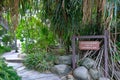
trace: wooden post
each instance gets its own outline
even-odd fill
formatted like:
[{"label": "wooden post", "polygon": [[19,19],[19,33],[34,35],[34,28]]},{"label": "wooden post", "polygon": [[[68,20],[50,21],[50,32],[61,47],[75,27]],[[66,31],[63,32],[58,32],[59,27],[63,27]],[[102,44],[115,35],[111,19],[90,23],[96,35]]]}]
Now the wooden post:
[{"label": "wooden post", "polygon": [[76,67],[76,57],[75,44],[75,36],[73,36],[72,39],[72,63],[73,65],[72,66],[74,70]]},{"label": "wooden post", "polygon": [[[104,39],[104,70],[105,68],[104,75],[106,77],[108,77],[108,37],[109,35],[108,30],[105,30],[104,35],[99,35],[93,36],[89,35],[91,36],[77,36],[77,38],[82,39],[94,39],[95,38],[100,39]],[[72,66],[74,70],[76,67],[76,55],[75,46],[75,42],[76,36],[73,36],[72,39]]]},{"label": "wooden post", "polygon": [[108,36],[108,30],[105,30],[104,35],[104,48],[105,46],[104,50],[105,48],[104,55],[104,62],[105,60],[104,64],[105,72],[104,74],[106,78],[108,75],[108,38],[109,34]]}]

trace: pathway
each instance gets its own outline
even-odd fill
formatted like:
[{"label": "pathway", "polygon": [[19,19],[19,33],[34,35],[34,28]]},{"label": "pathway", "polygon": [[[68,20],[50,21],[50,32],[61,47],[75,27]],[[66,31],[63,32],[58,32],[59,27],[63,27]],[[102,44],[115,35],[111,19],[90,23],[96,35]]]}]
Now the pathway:
[{"label": "pathway", "polygon": [[22,63],[22,59],[18,57],[18,54],[20,53],[15,53],[15,51],[11,51],[11,52],[6,53],[3,55],[1,56],[4,57],[6,60],[6,64],[7,62],[8,66],[11,66],[17,71],[18,75],[22,77],[22,80],[61,80],[57,75],[50,73],[42,73],[32,70],[27,69]]}]

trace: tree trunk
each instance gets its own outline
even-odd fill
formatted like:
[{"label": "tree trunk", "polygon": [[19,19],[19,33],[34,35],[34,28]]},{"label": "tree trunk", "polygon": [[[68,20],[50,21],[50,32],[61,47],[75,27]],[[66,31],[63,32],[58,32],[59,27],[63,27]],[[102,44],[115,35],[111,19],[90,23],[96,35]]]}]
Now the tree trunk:
[{"label": "tree trunk", "polygon": [[15,47],[15,52],[18,52],[17,43],[17,39],[14,31],[14,35]]}]

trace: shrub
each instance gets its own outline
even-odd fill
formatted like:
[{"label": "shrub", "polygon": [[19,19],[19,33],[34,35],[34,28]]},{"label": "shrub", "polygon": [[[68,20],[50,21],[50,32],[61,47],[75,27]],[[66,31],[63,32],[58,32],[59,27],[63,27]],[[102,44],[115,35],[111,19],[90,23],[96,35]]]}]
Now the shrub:
[{"label": "shrub", "polygon": [[11,48],[9,47],[1,46],[0,44],[0,54],[2,54],[6,52],[10,52],[11,50]]},{"label": "shrub", "polygon": [[0,58],[0,80],[21,80],[21,78],[20,78],[12,67],[8,67],[6,63],[5,63],[3,59]]},{"label": "shrub", "polygon": [[[120,56],[119,52],[116,52],[114,55],[114,59],[118,61],[120,61]],[[119,51],[120,49],[120,42],[116,42],[117,48]]]},{"label": "shrub", "polygon": [[44,52],[40,53],[28,54],[25,60],[24,59],[24,64],[27,68],[32,69],[34,69],[41,72],[45,71],[49,71],[52,66],[54,65],[55,57],[51,54],[45,53]]},{"label": "shrub", "polygon": [[120,42],[116,42],[116,44],[119,50],[120,50]]},{"label": "shrub", "polygon": [[119,53],[115,53],[113,57],[114,60],[116,61],[120,61],[120,54]]},{"label": "shrub", "polygon": [[2,37],[2,42],[6,45],[8,45],[8,42],[12,41],[11,40],[10,36],[11,37],[9,34],[4,34]]}]

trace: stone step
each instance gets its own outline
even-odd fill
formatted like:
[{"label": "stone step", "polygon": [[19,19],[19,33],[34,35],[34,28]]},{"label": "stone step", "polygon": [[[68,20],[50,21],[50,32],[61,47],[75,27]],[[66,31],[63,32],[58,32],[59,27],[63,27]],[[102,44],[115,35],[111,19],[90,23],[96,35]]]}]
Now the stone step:
[{"label": "stone step", "polygon": [[23,59],[21,58],[6,58],[4,59],[8,62],[18,63],[22,63],[23,61]]}]

